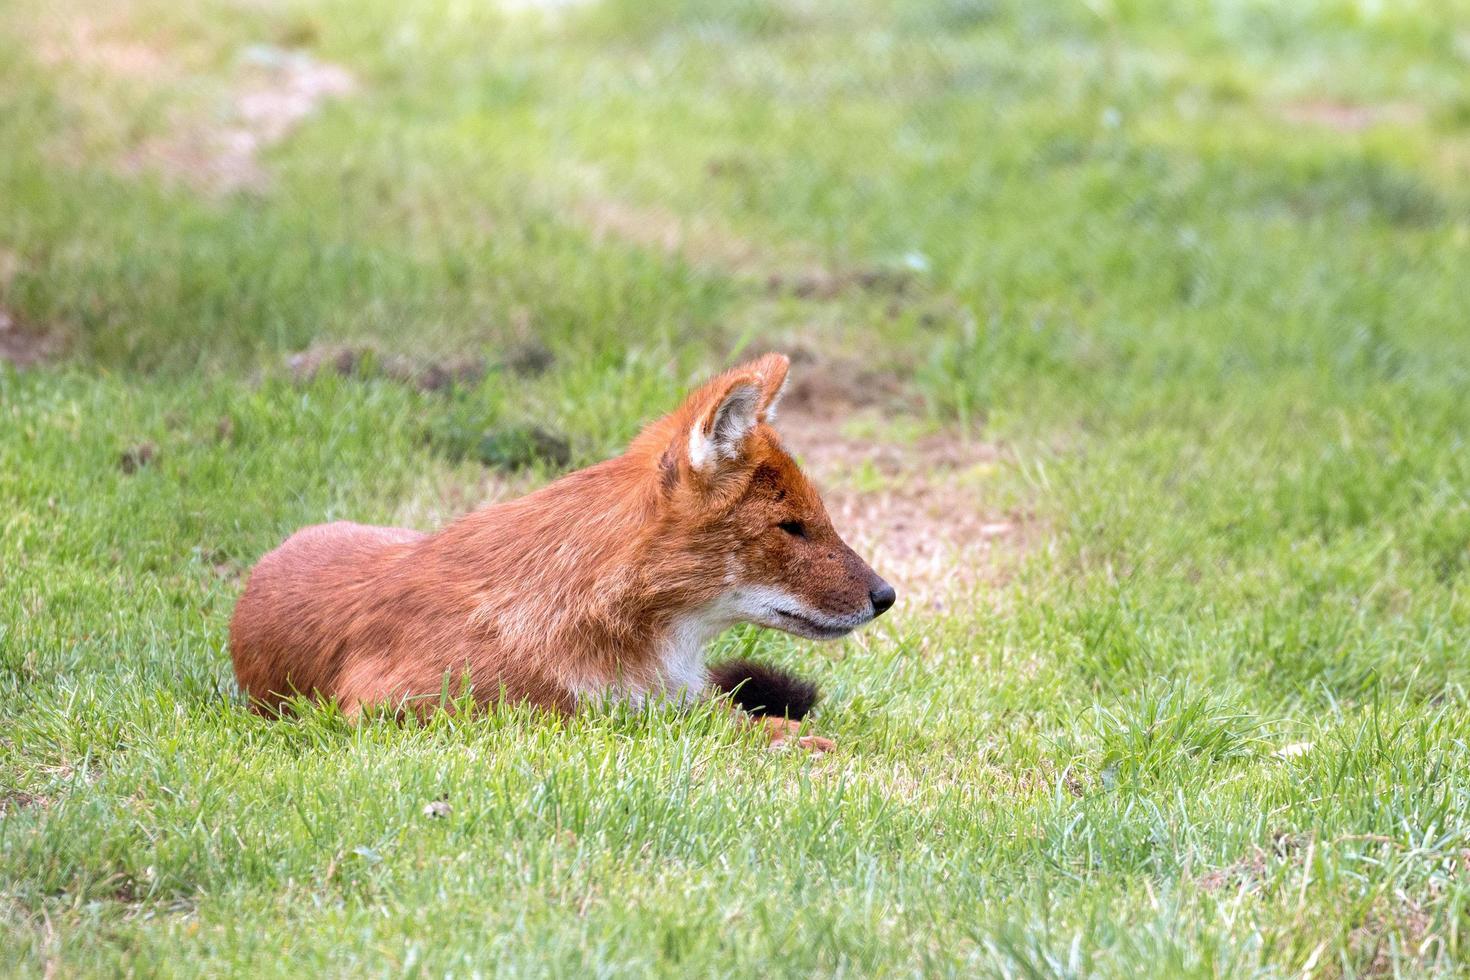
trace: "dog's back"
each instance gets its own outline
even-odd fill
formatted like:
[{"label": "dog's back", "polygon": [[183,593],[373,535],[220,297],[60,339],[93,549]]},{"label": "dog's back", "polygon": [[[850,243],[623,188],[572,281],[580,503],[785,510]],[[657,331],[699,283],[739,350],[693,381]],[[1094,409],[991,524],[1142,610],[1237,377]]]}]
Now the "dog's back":
[{"label": "dog's back", "polygon": [[370,588],[387,567],[427,535],[409,529],[367,526],[344,521],[303,528],[261,559],[252,572],[230,623],[230,641],[238,683],[258,707],[273,708],[291,694],[333,691],[342,670],[347,638],[342,633],[343,625],[354,620],[355,607],[371,601]]}]

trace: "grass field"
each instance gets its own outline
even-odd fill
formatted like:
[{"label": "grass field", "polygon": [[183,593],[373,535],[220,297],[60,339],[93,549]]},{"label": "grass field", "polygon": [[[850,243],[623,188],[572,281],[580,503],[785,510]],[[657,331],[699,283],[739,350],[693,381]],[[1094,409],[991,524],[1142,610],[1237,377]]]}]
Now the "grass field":
[{"label": "grass field", "polygon": [[[747,0],[605,0],[575,4],[346,0],[9,0],[0,14],[0,357],[0,480],[0,972],[21,974],[1325,976],[1466,973],[1470,940],[1470,10],[1464,0],[767,2]],[[350,725],[329,709],[270,723],[244,709],[229,666],[225,627],[246,568],[296,526],[340,517],[425,527],[609,455],[707,372],[769,347],[795,354],[791,441],[833,495],[838,523],[900,588],[900,605],[871,629],[834,646],[739,630],[715,644],[793,666],[826,686],[814,725],[840,747],[825,757],[769,752],[716,711],[590,712],[565,722],[511,710],[417,726]]]}]

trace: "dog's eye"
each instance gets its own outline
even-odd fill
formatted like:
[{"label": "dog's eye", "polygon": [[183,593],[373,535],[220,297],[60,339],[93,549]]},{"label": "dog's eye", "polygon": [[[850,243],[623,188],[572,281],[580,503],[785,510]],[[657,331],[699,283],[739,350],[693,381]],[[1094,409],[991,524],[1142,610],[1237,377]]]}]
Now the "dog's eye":
[{"label": "dog's eye", "polygon": [[784,532],[794,537],[803,538],[806,536],[806,530],[804,525],[801,521],[794,520],[782,522],[777,526]]}]

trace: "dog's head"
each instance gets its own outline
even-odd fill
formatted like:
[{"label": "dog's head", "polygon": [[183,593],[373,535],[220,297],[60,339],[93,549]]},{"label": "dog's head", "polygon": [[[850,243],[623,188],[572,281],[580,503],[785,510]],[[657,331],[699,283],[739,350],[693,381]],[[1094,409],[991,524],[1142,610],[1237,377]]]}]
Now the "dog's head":
[{"label": "dog's head", "polygon": [[658,481],[659,562],[664,572],[698,579],[692,591],[709,599],[732,622],[749,622],[820,640],[839,637],[879,616],[893,605],[896,592],[838,535],[819,496],[785,448],[771,423],[787,378],[789,359],[770,353],[715,378],[692,393],[676,411],[648,427],[634,444]]}]

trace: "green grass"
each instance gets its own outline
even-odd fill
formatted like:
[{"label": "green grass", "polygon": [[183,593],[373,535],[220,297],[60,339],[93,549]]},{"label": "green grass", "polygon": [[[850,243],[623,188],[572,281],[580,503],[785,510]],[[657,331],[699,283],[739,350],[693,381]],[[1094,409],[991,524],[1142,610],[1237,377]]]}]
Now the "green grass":
[{"label": "green grass", "polygon": [[[1464,2],[867,2],[859,4],[603,0],[545,18],[449,1],[61,5],[19,0],[0,19],[0,308],[65,340],[65,358],[0,380],[0,971],[67,974],[1296,975],[1466,973],[1470,908],[1470,62]],[[800,668],[828,690],[814,722],[841,750],[822,759],[770,754],[716,713],[594,713],[563,721],[512,710],[415,726],[349,725],[328,709],[272,724],[246,712],[232,683],[224,632],[243,569],[298,525],[337,518],[432,525],[500,491],[467,448],[484,432],[564,434],[576,466],[608,456],[703,373],[765,345],[817,352],[802,373],[858,358],[898,384],[891,425],[869,410],[862,432],[951,431],[1005,447],[974,489],[1028,526],[1016,568],[940,614],[909,605],[836,647],[740,630],[717,643]],[[128,148],[187,120],[213,125],[252,43],[304,45],[360,82],[263,155],[267,189],[218,195],[118,167]],[[483,384],[427,393],[371,370],[293,383],[283,359],[310,344],[369,344],[385,357],[478,354],[492,361],[533,340],[553,354],[543,375],[494,369]],[[47,57],[41,39],[84,17],[176,67],[133,74]],[[679,255],[640,233],[600,234],[586,215],[611,202],[652,227],[681,218],[703,229]],[[773,289],[814,269],[910,277],[905,288]],[[1299,121],[1324,106],[1368,106],[1381,116],[1361,131]],[[148,443],[153,460],[127,473],[121,454]]]}]

